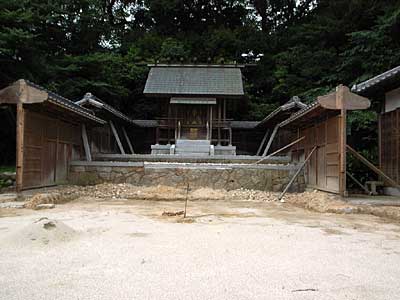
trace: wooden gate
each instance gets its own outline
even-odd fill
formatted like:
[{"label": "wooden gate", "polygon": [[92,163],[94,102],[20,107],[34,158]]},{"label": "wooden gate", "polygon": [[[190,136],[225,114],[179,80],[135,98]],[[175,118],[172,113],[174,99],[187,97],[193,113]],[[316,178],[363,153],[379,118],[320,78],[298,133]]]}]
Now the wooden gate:
[{"label": "wooden gate", "polygon": [[80,131],[79,126],[62,121],[34,112],[24,109],[25,122],[24,126],[23,177],[23,189],[29,188],[53,185],[57,183],[61,183],[67,180],[68,172],[68,165],[73,156],[73,152],[80,154],[81,152]]},{"label": "wooden gate", "polygon": [[300,144],[295,152],[295,157],[306,157],[312,150],[316,146],[318,146],[305,170],[306,175],[306,179],[308,186],[318,189],[336,193],[340,193],[340,174],[339,169],[340,159],[339,136],[340,116],[336,116],[324,120],[310,127],[301,130],[299,136],[305,136],[304,142]]},{"label": "wooden gate", "polygon": [[400,109],[398,109],[393,111],[382,114],[380,118],[381,129],[380,136],[380,167],[383,172],[398,183],[400,183]]}]

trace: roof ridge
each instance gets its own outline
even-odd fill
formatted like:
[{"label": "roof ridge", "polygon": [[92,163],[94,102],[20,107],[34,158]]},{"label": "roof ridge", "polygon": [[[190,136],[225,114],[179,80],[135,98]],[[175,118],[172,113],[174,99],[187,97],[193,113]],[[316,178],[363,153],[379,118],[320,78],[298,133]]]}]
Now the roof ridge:
[{"label": "roof ridge", "polygon": [[156,67],[160,67],[164,68],[169,67],[176,68],[174,67],[191,68],[243,68],[246,66],[242,64],[208,64],[204,63],[200,64],[176,64],[160,63],[156,63],[154,64],[148,64],[147,66],[152,68]]},{"label": "roof ridge", "polygon": [[93,111],[92,111],[81,106],[77,104],[73,101],[58,94],[47,89],[42,86],[32,82],[31,81],[22,79],[23,80],[31,87],[44,91],[48,94],[48,98],[59,105],[66,107],[64,108],[69,108],[76,112],[77,113],[82,115],[88,117],[88,118],[100,123],[106,123],[105,121],[98,117],[94,115]]},{"label": "roof ridge", "polygon": [[391,78],[399,73],[400,73],[400,65],[373,77],[358,84],[354,84],[352,88],[351,87],[351,91],[356,92],[361,92],[383,81]]},{"label": "roof ridge", "polygon": [[89,92],[87,92],[82,99],[76,102],[80,106],[87,102],[94,101],[100,103],[102,107],[103,108],[116,116],[130,123],[133,123],[133,120],[124,114],[96,96]]}]

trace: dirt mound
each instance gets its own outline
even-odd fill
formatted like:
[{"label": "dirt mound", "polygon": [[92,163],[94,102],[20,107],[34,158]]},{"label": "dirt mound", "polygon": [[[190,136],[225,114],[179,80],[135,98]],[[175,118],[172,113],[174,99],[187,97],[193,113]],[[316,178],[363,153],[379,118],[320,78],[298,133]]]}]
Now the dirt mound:
[{"label": "dirt mound", "polygon": [[75,192],[68,192],[68,190],[63,192],[40,193],[36,194],[29,199],[25,204],[24,206],[25,208],[36,209],[38,205],[43,204],[59,204],[68,202],[74,200],[79,197],[79,193]]},{"label": "dirt mound", "polygon": [[25,246],[34,244],[39,245],[53,245],[58,243],[65,242],[72,240],[77,235],[76,231],[67,225],[60,221],[48,219],[49,218],[41,218],[26,226],[20,230],[14,233],[6,238],[6,242],[8,245],[21,246]]},{"label": "dirt mound", "polygon": [[258,201],[269,202],[276,201],[278,197],[277,193],[261,191],[257,190],[241,189],[236,189],[238,190],[233,190],[228,192],[228,198],[233,200],[246,201]]},{"label": "dirt mound", "polygon": [[317,191],[295,194],[286,194],[284,198],[285,202],[307,209],[318,212],[323,213],[350,214],[368,214],[384,218],[400,221],[400,207],[388,206],[357,205],[353,205],[342,200],[338,195],[330,194],[318,191]]},{"label": "dirt mound", "polygon": [[[75,195],[77,194],[81,197],[89,197],[99,199],[125,199],[148,200],[186,200],[186,187],[178,188],[163,185],[151,186],[137,186],[124,183],[118,184],[104,183],[93,186],[80,187],[74,186],[67,186],[55,192],[62,195],[66,193]],[[276,201],[278,194],[269,192],[259,191],[246,189],[242,189],[227,191],[223,189],[215,189],[204,187],[190,189],[188,196],[188,200],[228,200],[251,201]],[[48,200],[38,200],[47,198],[39,195],[36,199],[32,199],[33,206],[40,203],[56,203]]]},{"label": "dirt mound", "polygon": [[224,200],[227,196],[227,191],[225,190],[206,188],[200,188],[189,192],[189,199],[192,200],[200,199],[201,200]]},{"label": "dirt mound", "polygon": [[328,212],[337,213],[352,205],[350,205],[342,200],[336,195],[318,191],[316,190],[311,192],[295,193],[291,194],[289,193],[284,196],[283,200],[288,203],[305,208],[311,210],[323,213]]}]

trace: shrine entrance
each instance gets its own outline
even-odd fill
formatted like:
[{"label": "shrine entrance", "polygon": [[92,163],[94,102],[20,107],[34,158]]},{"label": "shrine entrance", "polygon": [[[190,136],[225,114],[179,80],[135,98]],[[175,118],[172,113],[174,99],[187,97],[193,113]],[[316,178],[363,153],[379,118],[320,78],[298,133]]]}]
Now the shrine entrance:
[{"label": "shrine entrance", "polygon": [[180,127],[180,139],[203,140],[208,139],[208,127],[210,123],[209,118],[209,105],[177,105],[177,112],[178,128]]}]

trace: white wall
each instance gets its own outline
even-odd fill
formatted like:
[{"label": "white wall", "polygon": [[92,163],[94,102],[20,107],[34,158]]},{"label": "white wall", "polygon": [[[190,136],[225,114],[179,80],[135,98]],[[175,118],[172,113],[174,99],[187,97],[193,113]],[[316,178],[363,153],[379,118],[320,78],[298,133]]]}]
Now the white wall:
[{"label": "white wall", "polygon": [[390,91],[385,94],[385,112],[389,112],[395,110],[395,109],[400,107],[400,88],[397,88],[397,89]]}]

